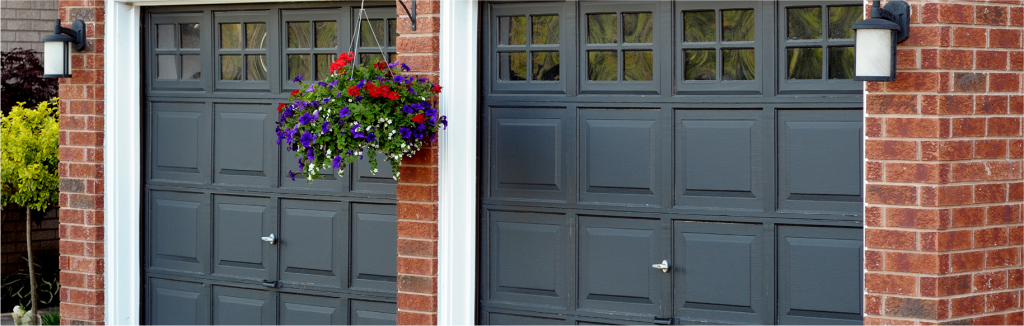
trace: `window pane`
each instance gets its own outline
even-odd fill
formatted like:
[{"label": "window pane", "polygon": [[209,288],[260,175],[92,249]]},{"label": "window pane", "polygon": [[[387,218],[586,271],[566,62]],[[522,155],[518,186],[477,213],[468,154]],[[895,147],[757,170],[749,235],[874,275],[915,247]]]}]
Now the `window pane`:
[{"label": "window pane", "polygon": [[559,57],[559,52],[532,52],[533,76],[533,80],[543,80],[554,81],[559,80],[560,76],[559,65],[560,62]]},{"label": "window pane", "polygon": [[526,80],[526,64],[527,58],[525,52],[514,52],[510,53],[499,53],[499,80],[511,81]]},{"label": "window pane", "polygon": [[242,80],[242,59],[241,55],[221,55],[221,80]]},{"label": "window pane", "polygon": [[389,58],[390,62],[394,62],[398,60],[397,53],[389,53],[388,55],[390,59]]},{"label": "window pane", "polygon": [[310,68],[311,68],[311,59],[310,55],[288,55],[288,74],[289,72],[288,80],[294,80],[298,75],[304,76],[304,79],[309,80],[312,76]]},{"label": "window pane", "polygon": [[386,47],[386,41],[387,35],[384,34],[386,30],[385,21],[382,19],[375,19],[373,20],[363,20],[361,23],[360,34],[360,39],[359,43],[361,47],[372,47],[377,48],[382,47]]},{"label": "window pane", "polygon": [[829,47],[829,79],[852,79],[854,76],[854,70],[855,54],[854,47]]},{"label": "window pane", "polygon": [[266,48],[266,25],[263,23],[245,23],[246,33],[246,48],[255,49],[261,49]]},{"label": "window pane", "polygon": [[822,48],[817,48],[788,48],[788,79],[822,79]]},{"label": "window pane", "polygon": [[717,64],[716,50],[686,50],[684,53],[685,60],[684,65],[684,80],[715,80],[717,76],[716,66]]},{"label": "window pane", "polygon": [[246,80],[254,80],[261,81],[267,79],[267,64],[266,55],[247,55],[246,58],[248,70],[246,76]]},{"label": "window pane", "polygon": [[290,22],[288,25],[288,48],[310,48],[312,43],[311,40],[311,30],[310,23],[306,22]]},{"label": "window pane", "polygon": [[535,16],[531,17],[532,21],[532,44],[558,44],[560,41],[560,37],[559,16],[555,15],[547,15],[543,16]]},{"label": "window pane", "polygon": [[181,58],[182,69],[181,70],[181,79],[199,80],[201,76],[201,62],[200,55],[182,55]]},{"label": "window pane", "polygon": [[500,45],[524,45],[526,42],[526,16],[506,16],[498,18],[499,28],[498,37]]},{"label": "window pane", "polygon": [[622,14],[623,24],[624,43],[653,43],[653,17],[651,13],[626,13]]},{"label": "window pane", "polygon": [[629,81],[648,81],[653,80],[653,51],[623,51],[623,66],[624,80]]},{"label": "window pane", "polygon": [[157,62],[158,65],[157,70],[157,79],[178,79],[177,70],[176,55],[157,55]]},{"label": "window pane", "polygon": [[843,6],[839,7],[829,7],[829,37],[835,39],[853,39],[855,35],[852,26],[863,19],[864,11],[863,6]]},{"label": "window pane", "polygon": [[221,38],[221,44],[220,48],[225,49],[236,49],[241,48],[241,24],[237,23],[233,23],[229,24],[220,24],[221,32],[220,30]]},{"label": "window pane", "polygon": [[174,29],[174,24],[158,24],[157,27],[157,49],[171,49],[175,48]]},{"label": "window pane", "polygon": [[388,47],[395,47],[397,43],[397,35],[398,37],[397,28],[397,24],[395,19],[387,19],[388,27],[388,41],[389,39]]},{"label": "window pane", "polygon": [[787,17],[788,39],[793,40],[818,39],[822,39],[822,32],[821,7],[809,7],[807,8],[791,8],[787,9]]},{"label": "window pane", "polygon": [[597,81],[614,81],[618,80],[618,62],[617,51],[588,51],[588,80]]},{"label": "window pane", "polygon": [[755,80],[755,49],[722,49],[723,71],[722,80]]},{"label": "window pane", "polygon": [[588,14],[588,43],[599,44],[618,43],[618,21],[617,14]]},{"label": "window pane", "polygon": [[336,57],[332,54],[316,54],[316,75],[318,80],[322,80],[328,76],[331,72],[330,67]]},{"label": "window pane", "polygon": [[317,48],[335,48],[338,46],[337,37],[337,22],[332,21],[315,22],[316,34],[316,41],[315,43]]},{"label": "window pane", "polygon": [[200,48],[200,38],[199,23],[193,23],[191,24],[180,24],[180,36],[181,48]]},{"label": "window pane", "polygon": [[384,56],[380,53],[362,53],[364,54],[360,54],[360,64],[365,64],[369,63],[370,64],[384,61]]},{"label": "window pane", "polygon": [[696,11],[692,12],[685,12],[683,16],[684,42],[715,42],[716,38],[715,33],[715,15],[714,11]]},{"label": "window pane", "polygon": [[722,21],[723,41],[727,42],[748,41],[754,41],[755,21],[754,10],[724,10],[722,13]]}]

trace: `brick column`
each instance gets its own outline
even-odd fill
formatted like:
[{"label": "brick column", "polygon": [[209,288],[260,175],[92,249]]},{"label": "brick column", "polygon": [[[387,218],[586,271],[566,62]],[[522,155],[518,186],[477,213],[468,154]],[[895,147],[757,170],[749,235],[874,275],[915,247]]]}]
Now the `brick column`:
[{"label": "brick column", "polygon": [[103,159],[104,101],[104,5],[102,0],[60,0],[59,16],[66,28],[75,20],[84,20],[87,30],[87,47],[81,52],[72,51],[72,77],[59,79],[60,111],[60,188],[59,207],[60,265],[61,273],[60,308],[62,324],[98,324],[104,322],[104,227],[103,201],[104,182]]},{"label": "brick column", "polygon": [[[398,210],[398,256],[397,260],[398,284],[397,306],[398,310],[397,323],[401,325],[433,325],[437,324],[438,216],[438,153],[436,143],[432,143],[411,158],[405,158],[400,169],[401,179],[397,187]],[[411,22],[400,4],[396,4],[398,8],[397,44],[398,60],[408,64],[411,70],[408,74],[428,78],[434,83],[438,83],[439,51],[439,0],[418,0],[417,5],[417,30],[411,30]]]},{"label": "brick column", "polygon": [[1024,233],[1021,212],[1024,197],[1022,119],[1024,100],[1021,95],[1024,66],[1024,4],[1021,0],[959,1],[912,1],[911,38],[899,46],[898,81],[888,83],[870,82],[866,84],[866,134],[865,283],[865,324],[1023,324],[1021,300],[1024,276],[1020,263]]}]

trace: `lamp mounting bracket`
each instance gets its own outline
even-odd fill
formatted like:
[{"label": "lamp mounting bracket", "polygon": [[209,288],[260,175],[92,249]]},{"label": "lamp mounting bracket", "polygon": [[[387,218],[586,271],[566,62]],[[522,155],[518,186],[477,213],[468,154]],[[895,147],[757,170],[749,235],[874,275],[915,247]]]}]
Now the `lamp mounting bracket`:
[{"label": "lamp mounting bracket", "polygon": [[400,0],[398,2],[402,6],[405,11],[411,22],[411,30],[416,31],[416,0],[410,0],[411,10],[406,6],[404,1]]},{"label": "lamp mounting bracket", "polygon": [[909,29],[910,5],[901,0],[893,0],[886,3],[886,5],[880,10],[878,10],[879,14],[885,19],[890,21],[900,26],[900,28],[897,32],[896,39],[897,43],[901,43],[909,37]]},{"label": "lamp mounting bracket", "polygon": [[81,20],[72,21],[71,28],[64,28],[61,24],[61,20],[56,18],[54,29],[54,34],[64,34],[76,40],[70,44],[75,51],[82,51],[86,45],[86,24]]}]

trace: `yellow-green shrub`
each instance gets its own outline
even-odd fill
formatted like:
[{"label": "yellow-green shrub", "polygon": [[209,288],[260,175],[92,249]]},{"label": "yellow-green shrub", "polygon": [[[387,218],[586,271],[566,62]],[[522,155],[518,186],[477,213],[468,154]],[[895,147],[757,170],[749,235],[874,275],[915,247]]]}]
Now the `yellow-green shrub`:
[{"label": "yellow-green shrub", "polygon": [[57,98],[39,103],[36,108],[24,108],[25,102],[18,102],[9,113],[0,118],[0,180],[0,192],[3,206],[12,204],[37,210],[44,210],[56,204],[59,197],[58,155],[59,137]]}]

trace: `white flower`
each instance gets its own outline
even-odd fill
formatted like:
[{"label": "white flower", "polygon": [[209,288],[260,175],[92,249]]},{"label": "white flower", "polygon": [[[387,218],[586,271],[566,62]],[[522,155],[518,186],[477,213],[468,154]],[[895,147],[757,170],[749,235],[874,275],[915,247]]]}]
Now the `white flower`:
[{"label": "white flower", "polygon": [[351,99],[349,99],[348,102],[350,102],[350,103],[354,101]]}]

